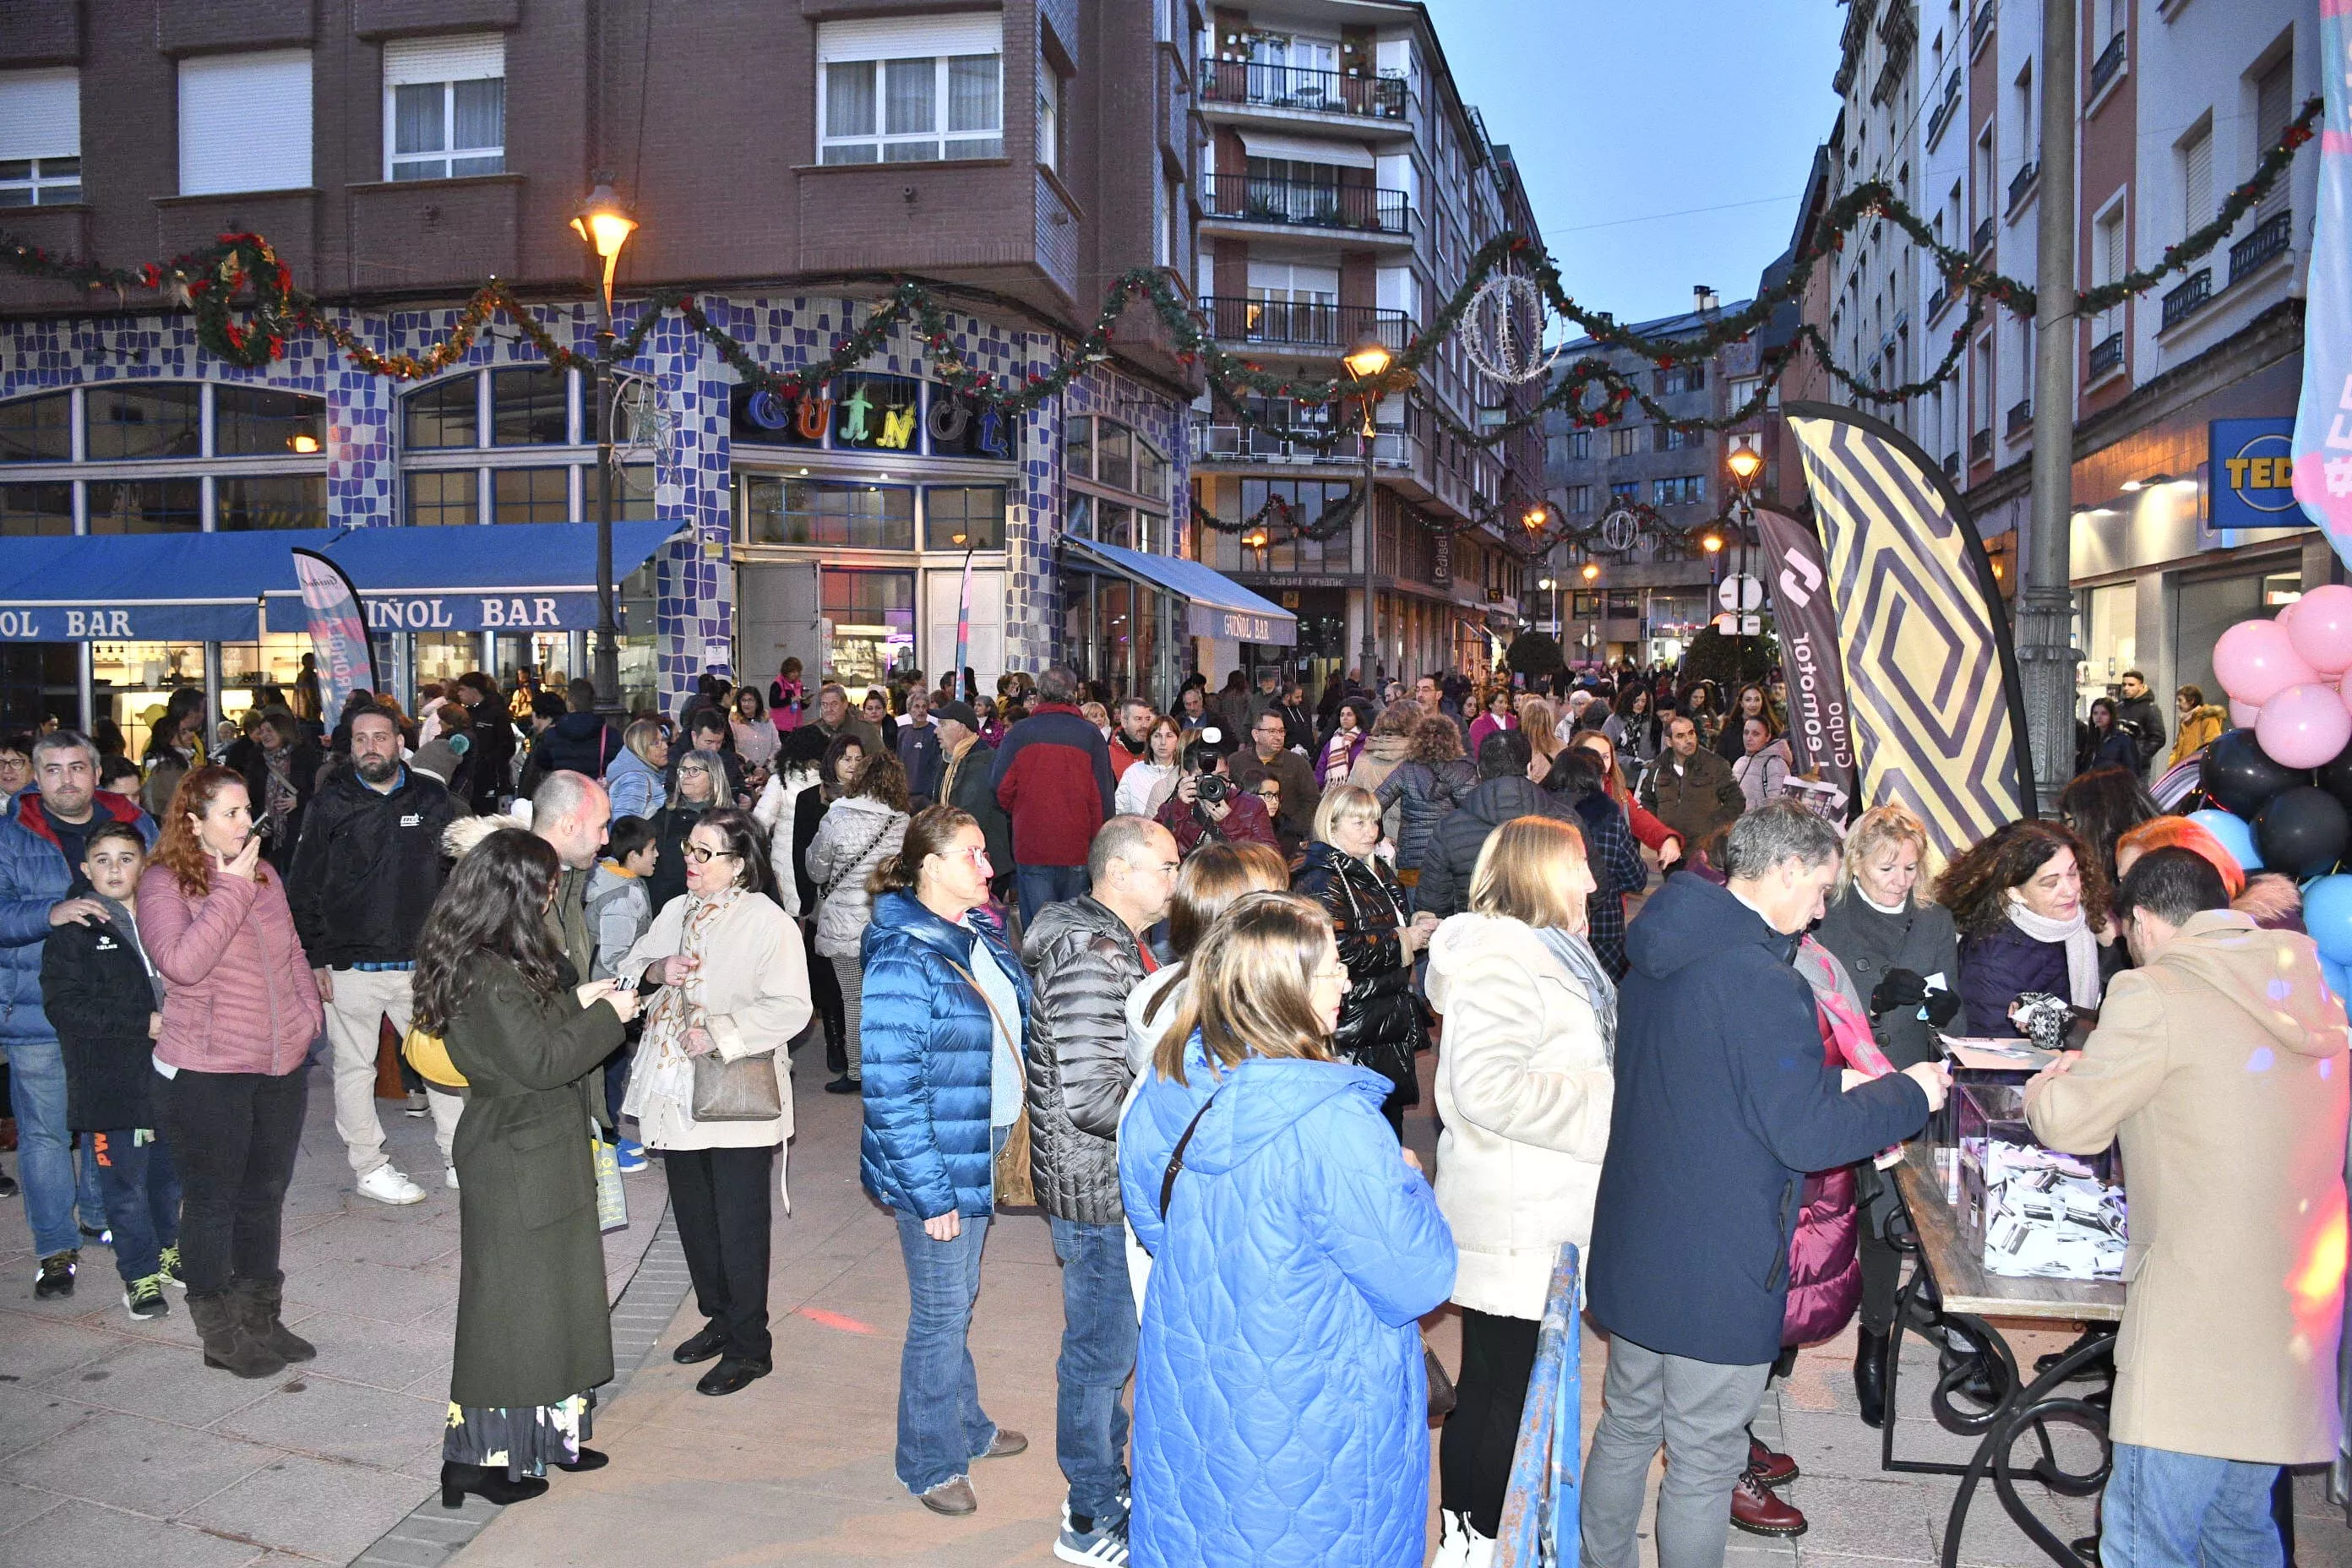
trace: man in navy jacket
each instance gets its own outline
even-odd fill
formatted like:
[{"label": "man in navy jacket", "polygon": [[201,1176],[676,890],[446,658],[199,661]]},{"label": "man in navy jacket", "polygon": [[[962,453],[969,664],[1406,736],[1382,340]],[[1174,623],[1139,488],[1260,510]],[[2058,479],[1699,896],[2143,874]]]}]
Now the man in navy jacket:
[{"label": "man in navy jacket", "polygon": [[1632,968],[1621,989],[1612,1131],[1595,1204],[1589,1301],[1593,1319],[1612,1335],[1602,1413],[1588,1458],[1582,1519],[1583,1560],[1595,1568],[1636,1568],[1636,1532],[1648,1468],[1662,1440],[1669,1443],[1655,1531],[1660,1568],[1720,1568],[1726,1548],[1732,1489],[1749,1461],[1747,1433],[1780,1348],[1790,1244],[1806,1173],[1848,1164],[1916,1132],[1946,1093],[1941,1066],[1927,1063],[1841,1093],[1841,1070],[1826,1065],[1811,988],[1790,964],[1797,937],[1820,916],[1841,852],[1835,831],[1794,802],[1777,802],[1742,816],[1730,832],[1727,888],[1678,877],[1654,897],[1626,934]]}]

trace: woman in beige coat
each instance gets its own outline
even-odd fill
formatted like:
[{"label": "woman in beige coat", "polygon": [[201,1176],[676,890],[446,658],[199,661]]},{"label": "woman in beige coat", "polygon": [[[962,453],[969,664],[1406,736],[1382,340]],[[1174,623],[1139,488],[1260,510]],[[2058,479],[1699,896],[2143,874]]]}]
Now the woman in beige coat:
[{"label": "woman in beige coat", "polygon": [[1429,1001],[1444,1020],[1435,1089],[1441,1122],[1436,1194],[1459,1249],[1454,1301],[1463,1309],[1460,1399],[1441,1437],[1442,1565],[1483,1562],[1496,1533],[1548,1289],[1560,1242],[1587,1246],[1612,1112],[1615,988],[1585,939],[1587,900],[1595,887],[1579,830],[1562,820],[1529,816],[1505,822],[1488,838],[1473,870],[1469,912],[1444,921],[1430,942]]},{"label": "woman in beige coat", "polygon": [[[732,1394],[772,1369],[767,1300],[771,1206],[768,1177],[772,1158],[793,1131],[788,1046],[810,1020],[812,1006],[803,941],[797,928],[768,894],[772,883],[764,835],[746,811],[723,806],[706,813],[689,831],[685,847],[687,893],[669,901],[614,969],[625,983],[656,982],[623,1110],[638,1118],[641,1143],[663,1155],[674,1213],[705,1326],[672,1352],[680,1364],[719,1360],[696,1385],[705,1394]],[[704,1121],[694,1116],[695,1059],[714,1054],[727,1063],[764,1057],[776,1079],[779,1115],[752,1121]]]}]

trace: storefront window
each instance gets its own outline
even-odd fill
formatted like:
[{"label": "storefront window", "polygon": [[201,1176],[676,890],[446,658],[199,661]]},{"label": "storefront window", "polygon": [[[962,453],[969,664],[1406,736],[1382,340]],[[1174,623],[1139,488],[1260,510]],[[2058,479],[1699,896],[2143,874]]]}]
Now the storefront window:
[{"label": "storefront window", "polygon": [[914,635],[914,573],[826,569],[820,574],[823,615],[833,623],[833,665],[842,680],[852,687],[882,681],[891,669],[912,664]]},{"label": "storefront window", "polygon": [[144,755],[151,721],[158,717],[173,689],[204,684],[204,645],[153,642],[99,643],[91,646],[95,715],[110,717],[124,730],[130,756],[135,761]]},{"label": "storefront window", "polygon": [[72,455],[72,394],[58,393],[0,404],[0,463],[70,461]]},{"label": "storefront window", "polygon": [[491,371],[492,444],[498,446],[564,445],[570,440],[570,377],[567,372],[546,366],[529,366]]},{"label": "storefront window", "polygon": [[845,481],[753,477],[746,481],[746,542],[760,544],[818,545],[854,549],[911,550],[914,546],[914,489],[907,487],[887,487]]},{"label": "storefront window", "polygon": [[88,483],[89,533],[115,534],[199,531],[201,528],[201,482],[194,479],[131,481],[94,481]]},{"label": "storefront window", "polygon": [[224,716],[236,717],[257,700],[259,687],[274,686],[288,696],[300,671],[300,657],[312,649],[308,633],[271,633],[261,640],[220,644],[221,675],[221,706]]},{"label": "storefront window", "polygon": [[569,496],[569,469],[564,468],[493,468],[493,521],[501,524],[569,521],[572,514]]},{"label": "storefront window", "polygon": [[478,493],[478,471],[472,468],[447,470],[416,470],[404,474],[402,481],[406,505],[406,521],[411,526],[470,525],[479,521]]},{"label": "storefront window", "polygon": [[[1169,470],[1166,458],[1128,426],[1107,417],[1080,417],[1068,421],[1065,435],[1065,455],[1069,476],[1086,488],[1073,490],[1066,504],[1065,531],[1110,544],[1148,552],[1162,552],[1170,544],[1167,515]],[[1124,498],[1140,498],[1146,504],[1140,507],[1109,491],[1124,492]]]},{"label": "storefront window", "polygon": [[200,454],[202,386],[196,383],[113,384],[92,386],[86,391],[89,460],[97,461],[193,458]]},{"label": "storefront window", "polygon": [[[246,461],[216,479],[215,526],[223,530],[322,527],[326,521],[323,399],[313,395],[196,382],[93,384],[82,393],[85,458],[91,463],[186,461],[152,479],[81,478],[72,468],[39,485],[0,486],[0,535],[71,533],[75,486],[82,488],[89,533],[193,532],[204,528],[204,493],[197,473],[212,458],[278,458],[281,472],[251,472],[265,465]],[[71,460],[73,395],[55,394],[0,405],[0,463]],[[210,398],[214,437],[207,449],[204,437],[205,401]]]},{"label": "storefront window", "polygon": [[324,404],[321,398],[263,388],[221,385],[215,390],[215,451],[218,456],[277,456],[288,453],[309,454],[321,451],[324,434]]},{"label": "storefront window", "polygon": [[404,400],[404,446],[412,450],[475,447],[478,445],[478,373],[467,373],[412,393]]},{"label": "storefront window", "polygon": [[1088,479],[1094,478],[1093,446],[1094,422],[1091,418],[1070,418],[1066,430],[1065,451],[1066,474],[1069,478]]},{"label": "storefront window", "polygon": [[72,485],[68,482],[0,484],[0,536],[70,535],[73,531]]},{"label": "storefront window", "polygon": [[[470,633],[417,633],[412,637],[411,662],[415,685],[419,689],[426,683],[453,681],[475,668],[478,661],[478,640]],[[415,712],[419,707],[415,691],[411,693],[411,712]]]},{"label": "storefront window", "polygon": [[215,530],[221,531],[289,529],[320,529],[326,527],[326,480],[324,475],[268,475],[261,476],[224,476],[215,481]]},{"label": "storefront window", "polygon": [[924,489],[926,548],[940,550],[999,549],[1004,542],[1005,491],[1003,486],[947,487],[934,486]]}]

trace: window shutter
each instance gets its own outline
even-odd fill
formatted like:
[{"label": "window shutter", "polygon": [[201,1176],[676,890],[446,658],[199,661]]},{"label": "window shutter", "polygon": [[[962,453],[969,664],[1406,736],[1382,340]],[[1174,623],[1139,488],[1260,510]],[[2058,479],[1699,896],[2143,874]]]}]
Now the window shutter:
[{"label": "window shutter", "polygon": [[818,31],[818,61],[822,63],[1003,53],[1003,18],[1002,12],[964,16],[896,17],[821,23]]},{"label": "window shutter", "polygon": [[0,73],[0,159],[11,160],[79,157],[79,88],[78,68],[69,67]]},{"label": "window shutter", "polygon": [[198,195],[293,189],[310,186],[312,179],[312,91],[310,50],[294,49],[188,58],[179,64],[180,194]]},{"label": "window shutter", "polygon": [[385,87],[505,78],[504,38],[501,34],[397,39],[383,46],[383,75]]},{"label": "window shutter", "polygon": [[2199,133],[2184,151],[2184,210],[2183,235],[2192,232],[2212,220],[2216,212],[2212,182],[2212,136],[2210,127]]}]

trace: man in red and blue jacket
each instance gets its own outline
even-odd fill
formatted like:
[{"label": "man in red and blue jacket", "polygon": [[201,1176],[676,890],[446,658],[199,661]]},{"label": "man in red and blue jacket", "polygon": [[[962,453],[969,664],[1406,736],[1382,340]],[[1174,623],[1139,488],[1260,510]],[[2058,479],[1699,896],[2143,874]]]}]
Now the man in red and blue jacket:
[{"label": "man in red and blue jacket", "polygon": [[1087,892],[1087,858],[1096,830],[1114,814],[1115,780],[1107,742],[1098,729],[1076,708],[1077,679],[1070,668],[1055,665],[1038,678],[1039,704],[1011,730],[997,750],[990,782],[1011,820],[1020,910],[1024,928],[1038,908]]}]

